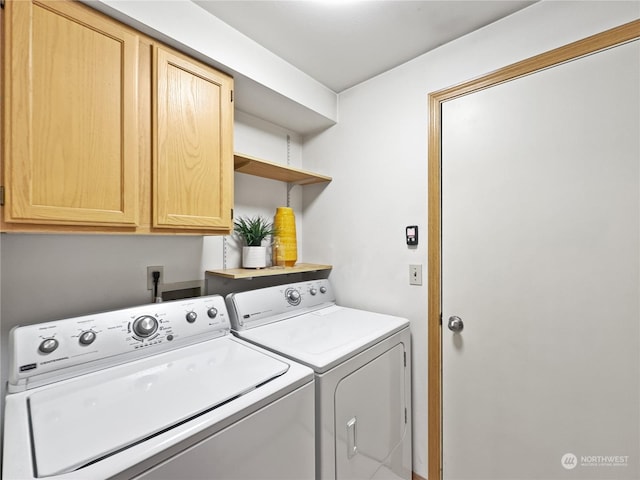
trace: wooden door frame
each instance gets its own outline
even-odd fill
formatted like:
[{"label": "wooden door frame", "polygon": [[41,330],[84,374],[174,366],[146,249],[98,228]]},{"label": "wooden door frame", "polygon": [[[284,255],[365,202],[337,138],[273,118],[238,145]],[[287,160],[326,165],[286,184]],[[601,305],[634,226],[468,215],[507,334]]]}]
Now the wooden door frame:
[{"label": "wooden door frame", "polygon": [[442,358],[441,263],[441,119],[442,104],[447,101],[485,89],[587,55],[640,38],[640,19],[513,64],[472,80],[441,90],[429,94],[428,171],[428,376],[428,480],[434,480],[442,478],[442,384],[441,380]]}]

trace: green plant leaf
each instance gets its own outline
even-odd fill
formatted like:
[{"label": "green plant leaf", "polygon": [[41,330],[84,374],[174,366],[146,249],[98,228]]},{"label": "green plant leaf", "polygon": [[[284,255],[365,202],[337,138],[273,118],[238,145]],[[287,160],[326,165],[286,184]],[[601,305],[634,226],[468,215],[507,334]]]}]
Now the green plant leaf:
[{"label": "green plant leaf", "polygon": [[277,232],[272,223],[260,216],[255,216],[253,217],[239,217],[234,223],[234,231],[243,239],[247,246],[260,246],[262,242],[267,236],[276,234]]}]

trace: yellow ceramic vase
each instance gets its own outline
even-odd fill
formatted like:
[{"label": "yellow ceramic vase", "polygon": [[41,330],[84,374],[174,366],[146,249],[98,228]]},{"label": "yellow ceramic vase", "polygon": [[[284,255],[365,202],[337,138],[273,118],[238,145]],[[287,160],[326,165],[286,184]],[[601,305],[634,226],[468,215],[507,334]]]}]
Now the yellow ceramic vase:
[{"label": "yellow ceramic vase", "polygon": [[294,266],[297,260],[297,244],[295,218],[293,209],[288,207],[277,207],[274,219],[274,227],[277,232],[274,241],[274,265],[279,266],[286,266],[290,267]]}]

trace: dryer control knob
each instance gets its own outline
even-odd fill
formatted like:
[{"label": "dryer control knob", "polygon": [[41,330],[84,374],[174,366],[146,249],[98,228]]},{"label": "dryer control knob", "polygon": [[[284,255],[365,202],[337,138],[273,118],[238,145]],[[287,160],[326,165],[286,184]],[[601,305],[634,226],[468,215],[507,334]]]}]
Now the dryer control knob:
[{"label": "dryer control knob", "polygon": [[310,294],[313,296],[315,296],[317,293],[317,289],[315,288],[311,288],[310,290]]},{"label": "dryer control knob", "polygon": [[212,307],[207,310],[207,315],[212,319],[216,317],[218,312],[216,308],[214,307]]},{"label": "dryer control knob", "polygon": [[321,286],[320,288],[320,292],[323,294],[325,294],[327,292],[327,288],[325,286]]},{"label": "dryer control knob", "polygon": [[52,338],[50,338],[42,341],[39,346],[39,350],[41,353],[48,354],[56,350],[59,345],[59,343],[56,339]]},{"label": "dryer control knob", "polygon": [[186,314],[186,318],[187,322],[192,323],[193,323],[196,321],[197,317],[197,313],[193,311],[191,311]]},{"label": "dryer control knob", "polygon": [[90,330],[82,333],[79,338],[79,343],[82,345],[89,345],[91,344],[95,341],[96,337],[96,333]]},{"label": "dryer control knob", "polygon": [[147,315],[136,318],[133,324],[133,330],[139,337],[145,338],[150,336],[157,331],[158,327],[158,322],[154,317]]}]

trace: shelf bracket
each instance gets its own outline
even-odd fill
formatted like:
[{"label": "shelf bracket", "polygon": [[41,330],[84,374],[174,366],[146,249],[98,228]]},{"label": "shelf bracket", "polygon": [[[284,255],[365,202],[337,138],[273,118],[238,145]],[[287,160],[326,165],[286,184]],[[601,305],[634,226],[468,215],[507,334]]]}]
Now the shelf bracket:
[{"label": "shelf bracket", "polygon": [[[290,155],[291,155],[290,150],[291,152],[291,138],[289,134],[288,133],[286,137],[287,155],[287,166],[290,167],[291,160]],[[287,207],[291,207],[291,197],[290,193],[291,193],[292,186],[291,182],[287,182],[286,191],[286,205]]]},{"label": "shelf bracket", "polygon": [[287,185],[287,192],[286,205],[287,207],[291,207],[291,192],[292,188],[296,185],[294,183],[288,182]]}]

